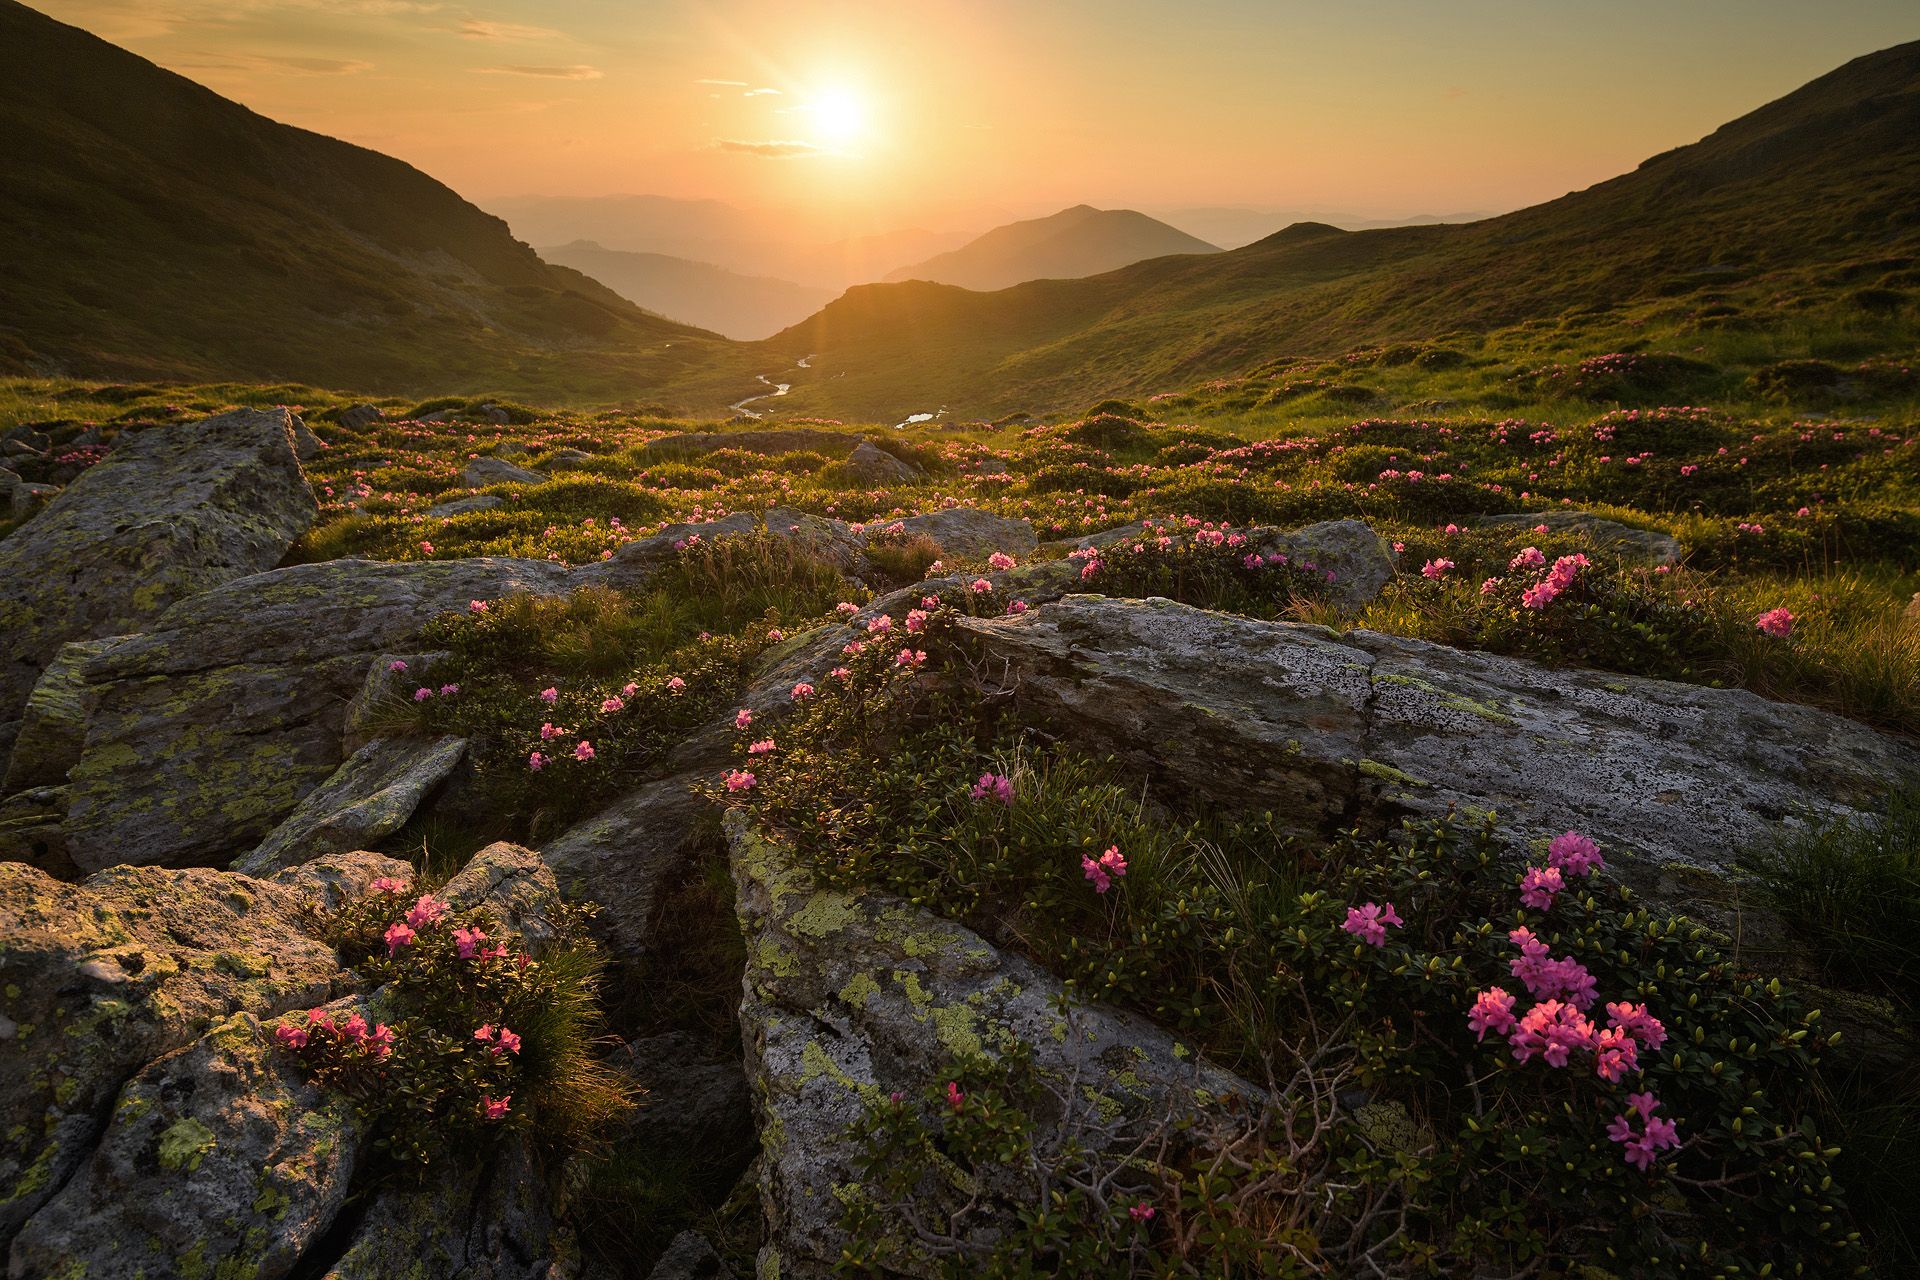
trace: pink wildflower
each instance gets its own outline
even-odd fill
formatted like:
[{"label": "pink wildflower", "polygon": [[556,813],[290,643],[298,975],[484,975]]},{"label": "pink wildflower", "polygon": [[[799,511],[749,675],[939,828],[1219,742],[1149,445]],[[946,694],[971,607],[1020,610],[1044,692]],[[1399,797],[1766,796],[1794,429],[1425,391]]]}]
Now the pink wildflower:
[{"label": "pink wildflower", "polygon": [[1446,558],[1438,558],[1427,561],[1422,568],[1422,576],[1432,580],[1436,580],[1455,567],[1455,562]]},{"label": "pink wildflower", "polygon": [[408,664],[403,660],[396,659],[388,664],[388,671],[395,673],[402,673],[408,670]]},{"label": "pink wildflower", "polygon": [[1646,1005],[1627,1002],[1611,1002],[1606,1005],[1610,1026],[1621,1030],[1651,1051],[1658,1051],[1667,1037],[1663,1024],[1647,1010]]},{"label": "pink wildflower", "polygon": [[623,710],[625,705],[623,699],[617,696],[611,696],[603,700],[600,709],[603,714],[612,714]]},{"label": "pink wildflower", "polygon": [[577,762],[589,762],[596,758],[595,750],[589,741],[583,740],[576,745],[572,755]]},{"label": "pink wildflower", "polygon": [[1528,546],[1511,559],[1509,565],[1509,569],[1536,568],[1545,565],[1546,559],[1543,552],[1535,546]]},{"label": "pink wildflower", "polygon": [[1483,1040],[1487,1031],[1491,1030],[1498,1034],[1507,1034],[1516,1022],[1513,1013],[1515,997],[1500,987],[1491,987],[1478,994],[1468,1016],[1468,1027],[1475,1031],[1477,1040]]},{"label": "pink wildflower", "polygon": [[903,648],[896,657],[895,666],[911,670],[916,670],[925,664],[927,656],[925,651]]},{"label": "pink wildflower", "polygon": [[557,687],[550,687],[541,691],[538,695],[542,701],[550,705],[557,702],[558,694]]},{"label": "pink wildflower", "polygon": [[969,589],[975,594],[985,594],[993,591],[993,585],[987,578],[977,578],[969,585]]},{"label": "pink wildflower", "polygon": [[1549,864],[1570,876],[1585,876],[1606,864],[1598,846],[1592,839],[1570,830],[1550,841],[1548,851]]},{"label": "pink wildflower", "polygon": [[406,891],[408,884],[396,878],[383,876],[376,879],[371,883],[370,888],[373,892],[389,894],[398,894]]},{"label": "pink wildflower", "polygon": [[681,693],[686,687],[686,683],[682,677],[674,676],[668,679],[666,683],[666,687],[670,693],[677,694]]},{"label": "pink wildflower", "polygon": [[906,614],[904,626],[907,631],[916,634],[924,631],[928,615],[927,611],[920,609],[912,609]]},{"label": "pink wildflower", "polygon": [[982,774],[970,791],[971,798],[977,801],[991,799],[996,800],[1004,805],[1011,806],[1014,799],[1014,788],[1009,778],[1003,775],[991,772],[987,772]]},{"label": "pink wildflower", "polygon": [[1376,947],[1384,945],[1387,925],[1403,926],[1404,922],[1397,914],[1395,907],[1390,902],[1384,905],[1368,902],[1359,907],[1349,909],[1346,919],[1341,928],[1367,944]]},{"label": "pink wildflower", "polygon": [[310,1038],[309,1032],[305,1029],[289,1025],[282,1025],[276,1028],[275,1035],[280,1044],[289,1049],[297,1050],[306,1047]]},{"label": "pink wildflower", "polygon": [[446,903],[436,899],[428,892],[420,896],[414,905],[406,914],[406,922],[415,929],[426,928],[438,923],[446,914],[448,907]]},{"label": "pink wildflower", "polygon": [[1758,630],[1771,637],[1784,639],[1791,635],[1795,622],[1795,617],[1787,608],[1779,607],[1760,614],[1755,624]]},{"label": "pink wildflower", "polygon": [[729,792],[738,792],[750,790],[755,786],[756,780],[754,773],[743,771],[729,770],[724,779],[726,787]]},{"label": "pink wildflower", "polygon": [[[1616,1115],[1606,1131],[1610,1140],[1624,1145],[1623,1158],[1630,1164],[1643,1171],[1651,1167],[1659,1151],[1679,1146],[1675,1122],[1652,1115],[1660,1105],[1651,1092],[1627,1095],[1631,1112]],[[1630,1115],[1637,1115],[1644,1125],[1637,1134],[1634,1130]]]},{"label": "pink wildflower", "polygon": [[1013,600],[1008,607],[1008,614],[1015,615],[1023,614],[1028,611],[1029,607],[1028,603],[1023,600]]},{"label": "pink wildflower", "polygon": [[529,754],[528,761],[528,770],[535,772],[541,771],[548,762],[548,758],[536,750]]},{"label": "pink wildflower", "polygon": [[960,1111],[964,1104],[965,1096],[955,1081],[948,1081],[946,1092],[946,1099],[949,1106],[956,1113]]},{"label": "pink wildflower", "polygon": [[1010,570],[1015,567],[1016,562],[1013,557],[1003,552],[995,552],[989,556],[988,562],[991,569],[998,571]]},{"label": "pink wildflower", "polygon": [[413,943],[416,936],[415,931],[405,923],[395,922],[388,927],[383,936],[389,950],[389,958],[396,957],[400,949]]},{"label": "pink wildflower", "polygon": [[416,689],[413,697],[416,702],[422,702],[429,699],[433,696],[432,689],[425,687],[420,687]]},{"label": "pink wildflower", "polygon": [[800,701],[813,697],[815,693],[814,687],[809,683],[803,681],[795,684],[792,689],[790,695],[793,701]]},{"label": "pink wildflower", "polygon": [[760,755],[770,753],[776,749],[774,738],[767,738],[751,743],[747,750],[749,755]]},{"label": "pink wildflower", "polygon": [[890,616],[886,614],[880,614],[871,619],[867,625],[867,631],[871,634],[885,633],[891,629],[893,624]]},{"label": "pink wildflower", "polygon": [[1524,905],[1542,911],[1550,910],[1557,894],[1565,888],[1564,878],[1559,867],[1550,867],[1544,868],[1528,868],[1522,878],[1520,897]]},{"label": "pink wildflower", "polygon": [[488,602],[483,600],[475,599],[469,601],[469,610],[471,614],[483,614],[487,612],[489,607]]},{"label": "pink wildflower", "polygon": [[859,607],[851,602],[842,601],[835,605],[835,611],[843,618],[851,618],[859,612]]},{"label": "pink wildflower", "polygon": [[461,927],[454,929],[452,934],[459,958],[470,959],[475,957],[479,944],[487,939],[488,935],[479,928],[470,928]]},{"label": "pink wildflower", "polygon": [[439,691],[440,695],[445,696],[451,696],[459,693],[460,687],[457,683],[449,683],[442,686]]},{"label": "pink wildflower", "polygon": [[1550,1067],[1559,1068],[1566,1066],[1573,1051],[1591,1049],[1595,1040],[1594,1025],[1573,1006],[1553,998],[1533,1005],[1508,1034],[1513,1056],[1518,1061],[1525,1062],[1536,1056],[1543,1058]]},{"label": "pink wildflower", "polygon": [[509,1110],[511,1095],[505,1095],[497,1099],[483,1093],[479,1105],[479,1111],[483,1119],[490,1121],[496,1121],[505,1117]]},{"label": "pink wildflower", "polygon": [[1155,1216],[1156,1210],[1151,1204],[1143,1201],[1128,1208],[1128,1212],[1133,1221],[1143,1223],[1149,1221]]},{"label": "pink wildflower", "polygon": [[737,710],[734,722],[736,729],[747,729],[752,723],[754,718],[751,709],[742,708]]},{"label": "pink wildflower", "polygon": [[1082,856],[1083,877],[1091,882],[1097,894],[1105,894],[1111,886],[1112,880],[1125,877],[1128,869],[1126,861],[1116,845],[1108,847],[1097,860],[1088,856]]}]

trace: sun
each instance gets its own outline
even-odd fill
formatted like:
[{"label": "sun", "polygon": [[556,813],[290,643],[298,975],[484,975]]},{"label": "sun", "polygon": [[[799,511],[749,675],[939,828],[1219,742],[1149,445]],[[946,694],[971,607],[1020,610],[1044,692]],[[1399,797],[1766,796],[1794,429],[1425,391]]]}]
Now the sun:
[{"label": "sun", "polygon": [[813,94],[806,105],[815,139],[826,145],[844,147],[857,142],[867,134],[869,127],[869,111],[863,98],[849,86],[840,85],[826,87]]}]

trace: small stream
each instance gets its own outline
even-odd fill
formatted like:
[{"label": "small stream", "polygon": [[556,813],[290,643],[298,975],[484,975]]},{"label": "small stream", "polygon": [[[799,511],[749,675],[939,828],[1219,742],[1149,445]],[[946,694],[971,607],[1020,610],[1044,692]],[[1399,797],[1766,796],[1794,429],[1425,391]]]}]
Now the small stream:
[{"label": "small stream", "polygon": [[[773,390],[749,396],[728,406],[734,414],[753,420],[760,420],[765,413],[752,410],[748,406],[760,401],[788,395],[793,384],[785,382],[776,383],[766,374],[755,375],[758,382]],[[813,355],[797,360],[795,369],[809,369]]]}]

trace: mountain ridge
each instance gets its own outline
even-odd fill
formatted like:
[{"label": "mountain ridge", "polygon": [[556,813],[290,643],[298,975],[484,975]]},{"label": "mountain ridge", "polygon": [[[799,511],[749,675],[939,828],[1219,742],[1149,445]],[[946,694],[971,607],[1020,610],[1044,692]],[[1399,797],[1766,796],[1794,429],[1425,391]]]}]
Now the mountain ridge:
[{"label": "mountain ridge", "polygon": [[923,280],[983,291],[1009,287],[1029,280],[1075,278],[1098,274],[1144,260],[1178,254],[1220,253],[1217,247],[1135,210],[1103,210],[1081,203],[1041,218],[1019,220],[993,229],[962,246],[887,274],[883,281]]}]

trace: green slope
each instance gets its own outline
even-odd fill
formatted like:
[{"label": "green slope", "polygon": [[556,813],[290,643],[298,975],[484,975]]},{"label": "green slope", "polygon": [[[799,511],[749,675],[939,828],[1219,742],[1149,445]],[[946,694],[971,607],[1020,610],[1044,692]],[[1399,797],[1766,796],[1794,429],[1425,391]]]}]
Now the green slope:
[{"label": "green slope", "polygon": [[956,415],[981,415],[1160,390],[1199,378],[1235,374],[1279,355],[1333,353],[1365,343],[1496,328],[1580,308],[1604,308],[1702,287],[1745,288],[1769,305],[1818,287],[1910,267],[1920,248],[1920,42],[1864,56],[1692,144],[1650,159],[1633,172],[1540,206],[1474,223],[1349,232],[1305,223],[1230,253],[1154,260],[1088,279],[1037,281],[987,295],[920,282],[859,287],[771,343],[784,353],[814,354],[814,378],[794,388],[791,409],[880,419],[945,405]]},{"label": "green slope", "polygon": [[0,369],[92,375],[293,380],[379,392],[465,388],[633,395],[727,354],[712,335],[649,315],[584,275],[545,263],[504,224],[397,159],[269,120],[99,39],[12,2],[0,0],[0,284]]}]

